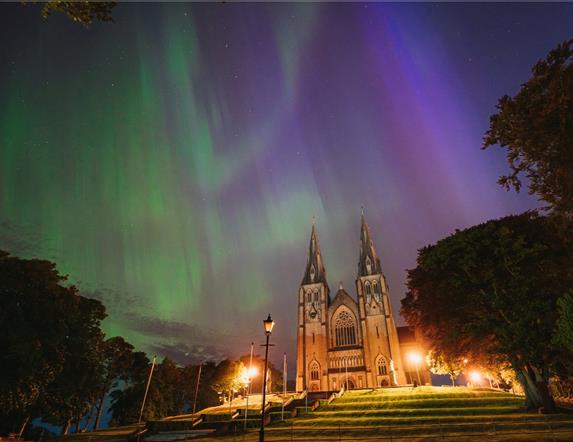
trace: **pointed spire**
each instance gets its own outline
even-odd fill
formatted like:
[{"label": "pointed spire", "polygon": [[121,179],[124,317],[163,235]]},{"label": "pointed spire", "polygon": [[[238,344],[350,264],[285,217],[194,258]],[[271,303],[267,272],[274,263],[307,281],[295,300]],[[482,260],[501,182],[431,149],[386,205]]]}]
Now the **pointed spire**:
[{"label": "pointed spire", "polygon": [[358,269],[358,277],[382,273],[380,261],[371,239],[368,225],[365,220],[364,211],[364,207],[362,207],[361,220],[360,251]]},{"label": "pointed spire", "polygon": [[320,282],[326,283],[326,274],[321,254],[315,220],[313,216],[312,228],[309,247],[309,252],[305,272],[303,277],[302,284],[310,284]]}]

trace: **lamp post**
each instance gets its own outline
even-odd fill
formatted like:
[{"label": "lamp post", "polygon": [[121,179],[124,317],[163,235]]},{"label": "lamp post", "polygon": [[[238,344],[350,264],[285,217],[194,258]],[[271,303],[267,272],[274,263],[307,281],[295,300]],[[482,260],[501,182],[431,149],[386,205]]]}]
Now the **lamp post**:
[{"label": "lamp post", "polygon": [[263,321],[266,338],[265,351],[265,362],[263,378],[263,394],[262,398],[261,419],[260,429],[259,436],[259,441],[264,442],[264,431],[265,409],[266,389],[266,385],[268,365],[268,357],[269,339],[273,329],[275,323],[272,319],[270,313],[267,319]]},{"label": "lamp post", "polygon": [[195,392],[193,406],[193,410],[192,412],[194,416],[196,412],[196,406],[198,393],[200,380],[201,376],[202,366],[202,361],[201,364],[199,366]]},{"label": "lamp post", "polygon": [[147,382],[143,400],[142,403],[139,415],[138,424],[137,423],[138,431],[142,420],[142,417],[146,400],[151,381],[154,369],[156,362],[156,356],[154,356],[151,367],[149,375]]},{"label": "lamp post", "polygon": [[152,377],[156,362],[156,356],[154,356],[151,367],[149,375],[147,382],[145,391],[140,411],[137,426],[137,442],[139,442],[141,435],[140,427],[142,419],[145,404]]}]

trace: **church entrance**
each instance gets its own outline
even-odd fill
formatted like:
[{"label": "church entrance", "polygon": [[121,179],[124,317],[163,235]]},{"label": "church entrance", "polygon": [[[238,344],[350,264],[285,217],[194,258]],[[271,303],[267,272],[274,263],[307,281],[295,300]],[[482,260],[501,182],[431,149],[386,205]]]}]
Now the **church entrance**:
[{"label": "church entrance", "polygon": [[349,379],[345,381],[343,385],[345,390],[348,390],[355,389],[355,386],[353,381]]}]

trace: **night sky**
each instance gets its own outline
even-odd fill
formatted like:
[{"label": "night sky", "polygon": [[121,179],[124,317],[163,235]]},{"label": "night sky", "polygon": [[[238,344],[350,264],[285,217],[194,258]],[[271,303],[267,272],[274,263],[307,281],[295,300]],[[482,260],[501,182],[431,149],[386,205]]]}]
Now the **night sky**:
[{"label": "night sky", "polygon": [[480,151],[482,137],[499,96],[515,93],[530,76],[530,67],[560,42],[573,36],[573,4],[120,4],[114,11],[115,24],[96,24],[88,30],[60,15],[41,19],[38,5],[0,4],[0,248],[19,256],[51,259],[87,295],[104,301],[110,314],[103,324],[107,334],[121,334],[139,348],[185,362],[249,352],[250,341],[263,342],[262,321],[270,311],[276,321],[274,361],[286,350],[294,369],[297,290],[303,273],[312,219],[315,215],[330,288],[335,292],[340,280],[354,294],[362,204],[390,286],[395,314],[404,295],[405,269],[415,267],[416,250],[460,228],[538,206],[535,198],[502,190],[495,181],[507,168],[502,150]]}]

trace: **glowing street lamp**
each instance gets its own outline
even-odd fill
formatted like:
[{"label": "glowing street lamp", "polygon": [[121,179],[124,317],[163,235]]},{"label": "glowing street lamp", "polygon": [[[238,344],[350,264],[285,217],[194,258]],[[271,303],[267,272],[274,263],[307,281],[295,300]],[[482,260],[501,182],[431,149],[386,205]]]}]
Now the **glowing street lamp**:
[{"label": "glowing street lamp", "polygon": [[482,381],[483,379],[482,375],[478,372],[477,371],[474,371],[470,372],[470,378],[473,384],[479,385]]},{"label": "glowing street lamp", "polygon": [[257,367],[254,367],[254,366],[247,369],[247,373],[249,380],[250,380],[258,375],[258,371]]},{"label": "glowing street lamp", "polygon": [[242,369],[238,379],[240,384],[246,386],[248,386],[254,377],[258,374],[258,371],[255,366],[250,368],[244,368]]},{"label": "glowing street lamp", "polygon": [[414,353],[410,353],[408,357],[409,361],[415,365],[416,369],[418,384],[419,385],[421,385],[421,383],[419,371],[419,365],[422,361],[422,356],[418,353],[412,352]]},{"label": "glowing street lamp", "polygon": [[265,408],[266,390],[266,386],[268,366],[268,357],[269,339],[273,329],[275,323],[272,319],[270,313],[267,319],[263,321],[266,338],[265,351],[265,360],[263,380],[263,395],[262,399],[261,422],[259,436],[259,441],[264,442],[264,430]]},{"label": "glowing street lamp", "polygon": [[273,321],[270,314],[269,314],[267,319],[263,321],[265,332],[265,333],[267,336],[267,337],[271,334],[275,324],[274,319]]}]

